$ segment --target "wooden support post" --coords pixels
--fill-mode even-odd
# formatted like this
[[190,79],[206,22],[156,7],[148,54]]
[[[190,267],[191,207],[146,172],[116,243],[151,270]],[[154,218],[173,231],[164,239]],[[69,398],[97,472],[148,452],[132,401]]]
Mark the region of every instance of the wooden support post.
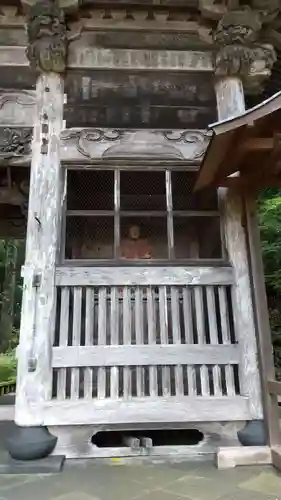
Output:
[[[241,351],[240,374],[240,386],[242,394],[249,397],[249,404],[250,414],[253,420],[261,420],[263,416],[261,397],[260,377],[258,368],[256,334],[255,330],[251,288],[245,231],[243,224],[244,213],[242,196],[236,191],[222,187],[219,191],[219,197],[223,220],[226,250],[233,268],[235,285],[233,289],[234,307],[234,316],[237,338]],[[242,84],[239,78],[226,77],[217,81],[215,88],[216,92],[218,115],[220,120],[237,116],[245,111],[244,96]]]
[[272,389],[280,386],[279,390],[281,394],[281,383],[273,381],[270,387],[270,380],[274,381],[275,377],[275,372],[271,334],[268,311],[265,283],[263,265],[261,251],[260,235],[257,218],[256,200],[253,194],[245,194],[245,200],[247,227],[252,278],[255,309],[255,316],[257,328],[262,387],[264,411],[268,441],[270,447],[281,445],[281,433],[279,423],[279,413],[277,396],[279,392]]
[[[36,111],[34,117],[34,134],[33,139],[28,217],[26,247],[26,258],[23,270],[24,282],[22,312],[20,334],[20,342],[18,350],[18,372],[15,417],[16,423],[21,426],[43,425],[44,403],[50,398],[51,392],[52,371],[51,362],[52,336],[54,327],[56,298],[55,283],[55,268],[58,245],[62,204],[60,182],[60,135],[63,125],[64,79],[58,73],[42,73],[38,78],[36,89]],[[32,407],[36,405],[36,413]]]

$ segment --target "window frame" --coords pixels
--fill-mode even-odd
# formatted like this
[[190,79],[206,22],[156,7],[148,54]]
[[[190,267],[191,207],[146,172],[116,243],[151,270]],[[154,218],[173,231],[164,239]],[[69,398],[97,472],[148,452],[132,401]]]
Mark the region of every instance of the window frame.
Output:
[[[226,259],[222,218],[218,197],[218,210],[174,210],[172,196],[172,172],[178,171],[196,174],[198,167],[172,165],[154,166],[149,167],[144,166],[132,167],[131,168],[120,166],[103,166],[77,167],[65,165],[64,168],[65,172],[64,179],[65,185],[64,189],[65,195],[65,202],[63,206],[61,237],[60,265],[74,267],[78,266],[113,267],[129,267],[140,266],[144,267],[155,266],[176,267],[186,265],[202,267],[207,266],[226,266],[230,264]],[[67,217],[75,217],[112,217],[114,224],[113,259],[65,259]],[[127,259],[121,259],[120,253],[121,243],[121,217],[138,217],[140,216],[146,217],[165,217],[167,226],[167,258],[163,259],[151,258],[153,259]],[[221,257],[208,259],[199,257],[193,258],[184,258],[180,259],[175,257],[174,217],[182,217],[186,219],[197,217],[219,218],[220,233]],[[96,171],[113,171],[114,179],[113,184],[114,194],[114,205],[112,210],[67,210],[67,204],[68,184],[67,182],[69,170]],[[122,171],[139,172],[164,172],[165,176],[166,206],[166,210],[153,211],[137,210],[121,210],[121,192],[120,175]]]

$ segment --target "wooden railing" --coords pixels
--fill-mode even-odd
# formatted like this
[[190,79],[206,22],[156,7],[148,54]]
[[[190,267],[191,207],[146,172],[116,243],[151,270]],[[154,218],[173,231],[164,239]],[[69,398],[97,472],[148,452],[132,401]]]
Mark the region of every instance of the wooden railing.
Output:
[[8,394],[15,393],[16,389],[16,379],[11,380],[6,382],[0,382],[0,397]]
[[241,355],[235,334],[233,318],[232,289],[233,277],[231,268],[151,268],[58,268],[56,277],[57,295],[57,312],[52,361],[53,367],[53,397],[46,405],[44,418],[46,425],[54,425],[58,422],[66,424],[85,424],[150,422],[156,419],[160,422],[169,422],[213,420],[246,420],[250,418],[248,395],[240,390],[239,380]]

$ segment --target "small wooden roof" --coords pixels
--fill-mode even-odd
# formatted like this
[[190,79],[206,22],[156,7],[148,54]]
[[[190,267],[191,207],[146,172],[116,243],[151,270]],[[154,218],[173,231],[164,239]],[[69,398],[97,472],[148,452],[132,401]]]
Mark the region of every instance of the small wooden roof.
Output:
[[205,154],[199,172],[195,191],[211,185],[218,187],[236,185],[240,187],[253,188],[255,189],[265,187],[281,186],[281,91],[270,98],[239,116],[212,124],[208,128],[214,132]]

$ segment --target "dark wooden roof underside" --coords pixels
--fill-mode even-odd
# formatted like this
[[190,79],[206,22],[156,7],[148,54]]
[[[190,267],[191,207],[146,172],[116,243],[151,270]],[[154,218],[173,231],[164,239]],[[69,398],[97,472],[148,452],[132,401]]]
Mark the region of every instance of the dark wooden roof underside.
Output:
[[235,118],[215,123],[208,127],[213,131],[213,135],[200,168],[196,189],[201,189],[211,185],[218,187],[225,186],[237,186],[242,188],[253,189],[276,186],[281,186],[281,91],[267,100]]

